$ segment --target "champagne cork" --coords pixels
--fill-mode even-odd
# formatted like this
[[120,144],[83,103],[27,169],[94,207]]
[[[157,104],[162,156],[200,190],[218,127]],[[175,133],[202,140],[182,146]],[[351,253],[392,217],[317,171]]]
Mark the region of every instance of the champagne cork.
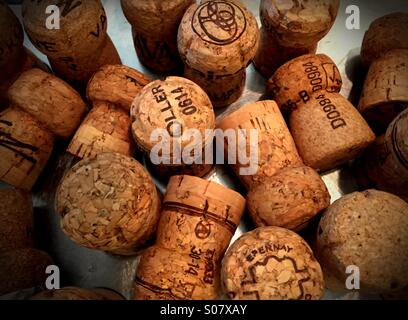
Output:
[[277,227],[261,227],[243,235],[229,248],[222,262],[222,269],[221,273],[223,289],[228,295],[230,299],[239,300],[315,300],[323,298],[324,282],[321,268],[308,244],[297,234],[289,230]]
[[49,5],[56,5],[54,1],[50,0],[42,1],[33,1],[25,0],[22,8],[24,27],[30,39],[34,46],[48,57],[55,72],[69,82],[76,84],[85,85],[91,76],[104,64],[116,64],[120,62],[117,52],[107,34],[107,18],[103,7],[100,1],[96,0],[73,2],[60,2],[57,4],[60,14],[60,23],[59,28],[50,24],[50,19],[46,9]]
[[317,238],[317,249],[316,254],[325,272],[326,270],[342,284],[345,290],[346,284],[346,279],[351,275],[346,273],[346,267],[351,266],[359,267],[360,283],[360,292],[376,294],[395,292],[399,291],[408,285],[408,276],[406,272],[408,265],[408,235],[407,231],[408,225],[408,204],[398,197],[391,194],[375,190],[369,190],[362,192],[357,192],[344,196],[331,205],[324,214],[320,222]]
[[[295,144],[277,104],[273,101],[260,101],[243,107],[231,113],[221,116],[217,126],[224,132],[233,128],[237,134],[239,130],[246,130],[245,146],[235,148],[237,162],[231,166],[249,192],[247,198],[247,206],[254,223],[258,226],[265,226],[269,225],[286,227],[295,230],[300,230],[306,226],[307,221],[330,205],[330,196],[324,183],[319,176],[313,169],[305,167],[296,149]],[[242,173],[242,169],[246,168],[248,164],[243,165],[239,159],[240,153],[247,152],[252,149],[252,167],[258,167],[255,172]],[[224,152],[226,159],[230,157],[229,150],[233,144],[239,143],[239,138],[232,141],[227,138],[219,142],[223,143],[225,148]],[[255,130],[258,141],[251,141],[250,134],[250,129]],[[253,150],[253,145],[258,146],[257,150]]]
[[154,233],[159,216],[160,204],[158,193],[152,180],[143,166],[133,159],[120,154],[106,153],[97,155],[94,159],[81,160],[62,179],[56,193],[56,210],[61,216],[61,226],[64,232],[75,242],[88,248],[101,250],[123,255],[134,255]]
[[30,190],[33,186],[46,164],[51,154],[53,148],[54,138],[50,132],[42,128],[36,120],[26,113],[15,107],[10,107],[0,113],[0,180],[22,189]]
[[153,71],[159,73],[165,73],[173,71],[177,69],[182,65],[177,46],[177,34],[179,25],[186,10],[194,1],[192,0],[169,0],[165,1],[157,0],[145,0],[141,1],[135,0],[121,0],[123,11],[127,19],[132,26],[132,30],[135,48],[139,59],[142,64]]
[[361,115],[351,103],[337,92],[341,89],[341,77],[335,64],[329,57],[322,55],[306,55],[294,59],[279,68],[269,81],[268,88],[274,98],[283,110],[290,111],[289,122],[293,137],[300,155],[306,165],[320,171],[330,170],[356,157],[375,140],[375,135]]
[[28,193],[21,190],[11,189],[2,189],[0,192],[0,197],[2,200],[0,203],[0,253],[30,247],[32,247],[34,242],[33,235],[33,214],[31,198],[31,194]]
[[10,251],[0,254],[0,296],[5,294],[32,287],[44,285],[47,277],[50,275],[46,273],[46,268],[53,263],[49,255],[44,252],[35,249],[27,248],[13,251]]
[[245,208],[245,200],[239,194],[216,183],[189,176],[173,176],[170,180],[164,200],[162,213],[159,224],[156,244],[143,253],[137,271],[135,286],[135,299],[197,299],[201,300],[216,299],[219,295],[219,272],[221,259],[236,229]]
[[357,167],[360,174],[359,179],[361,185],[365,185],[364,181],[368,181],[368,185],[373,184],[374,187],[397,195],[406,201],[408,201],[408,110],[405,110],[391,123],[385,135],[377,138],[376,142],[372,147],[367,149]]
[[408,48],[406,49],[396,49],[386,53],[376,60],[371,63],[365,82],[358,108],[372,127],[378,132],[383,133],[394,118],[403,110],[408,106]]
[[[190,173],[194,175],[203,176],[211,170],[212,165],[205,163],[204,159],[205,149],[212,146],[212,136],[207,135],[206,130],[215,128],[215,117],[211,102],[206,93],[197,85],[188,79],[177,77],[168,77],[163,80],[156,80],[144,87],[136,97],[131,107],[132,133],[139,147],[156,167],[155,171],[166,178],[177,172]],[[200,135],[195,140],[189,133]],[[160,144],[160,139],[153,136],[164,137]],[[185,163],[186,156],[188,156],[189,163]]]
[[365,65],[368,66],[376,60],[388,52],[394,49],[408,49],[408,14],[405,12],[396,12],[381,17],[372,22],[369,28],[365,33],[361,50],[361,57]]
[[262,25],[260,46],[254,61],[256,68],[267,78],[271,77],[276,70],[282,65],[292,59],[305,54],[315,54],[318,42],[328,33],[335,21],[339,6],[339,0],[327,0],[297,1],[287,0],[283,1],[269,0],[262,0],[260,7],[260,14]]
[[73,287],[67,287],[57,290],[50,290],[41,292],[37,294],[30,298],[30,300],[124,300],[124,298],[119,294],[109,289],[88,289]]
[[244,88],[246,67],[255,55],[258,46],[259,32],[255,17],[238,1],[223,1],[201,1],[199,5],[194,4],[188,8],[181,22],[178,35],[178,48],[184,64],[188,67],[185,76],[197,83],[206,91],[215,107],[224,107],[236,101],[241,95]]

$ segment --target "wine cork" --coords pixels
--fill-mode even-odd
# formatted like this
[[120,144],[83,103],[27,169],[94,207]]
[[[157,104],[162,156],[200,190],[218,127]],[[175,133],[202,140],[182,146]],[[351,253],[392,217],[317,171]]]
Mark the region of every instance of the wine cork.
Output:
[[11,189],[2,189],[0,192],[0,197],[2,200],[0,203],[0,253],[30,247],[32,247],[34,242],[33,235],[33,214],[31,198],[31,194],[28,193],[21,190]]
[[408,142],[407,138],[408,132],[408,110],[405,110],[391,123],[385,135],[378,138],[371,148],[368,148],[359,162],[358,169],[361,175],[360,180],[360,184],[364,185],[365,183],[361,181],[361,177],[375,186],[374,187],[397,195],[408,202]]
[[10,107],[0,113],[0,180],[22,189],[30,190],[33,186],[46,164],[51,154],[53,146],[54,138],[50,132],[42,128],[36,120],[26,113],[14,107]]
[[408,106],[408,48],[406,49],[398,49],[387,52],[379,58],[371,63],[365,82],[358,108],[372,127],[378,132],[384,132],[393,119],[403,110]]
[[178,28],[184,13],[189,6],[195,1],[191,0],[170,0],[166,1],[154,0],[141,1],[129,0],[122,0],[121,2],[124,14],[131,25],[136,52],[141,63],[148,68],[157,73],[164,73],[173,71],[181,66],[181,61],[177,47],[177,36]]
[[50,290],[41,292],[31,297],[30,300],[125,300],[122,296],[112,290],[106,289],[87,289],[75,287],[66,287],[58,290]]
[[19,107],[41,123],[45,128],[61,138],[67,138],[71,136],[80,123],[86,110],[86,106],[78,93],[62,80],[39,69],[33,69],[24,72],[9,90],[9,97],[11,102]]
[[221,259],[236,229],[245,208],[245,200],[239,194],[216,183],[189,176],[174,176],[170,179],[163,205],[163,210],[159,224],[156,244],[143,253],[137,271],[135,286],[135,299],[198,299],[202,300],[215,299],[219,296],[219,272]]
[[152,180],[143,166],[133,159],[119,154],[106,153],[97,155],[94,159],[81,160],[62,179],[56,193],[56,210],[61,216],[61,226],[64,232],[75,242],[88,248],[101,250],[123,255],[131,255],[136,253],[140,248],[154,233],[159,216],[160,204],[158,193]]
[[364,36],[361,52],[361,56],[363,63],[367,66],[388,52],[394,49],[408,49],[408,14],[404,12],[396,12],[381,17],[373,21]]
[[[188,79],[177,77],[167,77],[166,79],[153,81],[144,87],[136,97],[131,107],[132,133],[139,147],[153,164],[158,165],[157,172],[167,177],[177,172],[191,171],[202,177],[212,169],[212,164],[205,164],[205,149],[211,147],[212,141],[212,136],[206,134],[206,130],[215,128],[215,117],[211,102],[206,93],[197,85]],[[200,135],[193,140],[189,133]],[[164,137],[159,145],[160,139],[153,136]],[[189,163],[185,163],[186,156],[188,156]]]
[[97,71],[103,64],[115,64],[120,63],[116,50],[107,35],[107,18],[103,6],[99,0],[72,2],[60,2],[57,4],[60,14],[60,25],[56,26],[50,25],[49,12],[46,10],[49,5],[56,5],[54,1],[50,0],[42,1],[33,1],[25,0],[22,8],[24,27],[30,39],[34,46],[48,57],[57,75],[72,83],[80,83],[85,84],[93,73]]
[[315,300],[323,298],[324,282],[321,268],[308,244],[297,234],[289,230],[277,227],[261,227],[243,235],[229,248],[222,262],[222,269],[221,273],[223,289],[228,295],[230,299],[241,300]]
[[310,219],[330,205],[330,196],[326,186],[320,176],[312,169],[308,167],[296,167],[282,170],[273,176],[267,179],[265,183],[258,185],[251,189],[247,197],[248,201],[247,205],[249,213],[256,226],[260,227],[265,226],[276,226],[298,231],[306,227]]
[[259,31],[255,17],[238,1],[203,1],[198,5],[194,4],[187,9],[180,26],[178,36],[178,48],[184,64],[196,72],[188,72],[184,75],[191,78],[191,80],[200,84],[212,100],[214,107],[224,107],[235,101],[241,95],[244,85],[245,69],[257,51],[259,39]]
[[276,70],[282,65],[292,59],[305,54],[315,54],[318,42],[328,33],[335,21],[339,6],[339,0],[317,0],[302,2],[287,0],[283,1],[269,0],[262,0],[260,6],[260,15],[262,24],[260,45],[254,63],[258,70],[267,78],[271,77]]
[[317,239],[317,256],[324,270],[328,270],[346,288],[346,278],[351,275],[346,273],[346,268],[350,266],[359,267],[360,292],[378,294],[399,291],[408,285],[408,276],[406,272],[408,265],[408,258],[407,254],[408,246],[408,204],[396,196],[376,190],[368,190],[363,192],[356,192],[345,196],[336,201],[324,214],[320,222]]
[[44,285],[46,279],[49,275],[45,272],[48,266],[53,264],[52,259],[44,252],[34,249],[29,248],[6,252],[0,254],[0,296],[2,295],[20,290],[37,286]]

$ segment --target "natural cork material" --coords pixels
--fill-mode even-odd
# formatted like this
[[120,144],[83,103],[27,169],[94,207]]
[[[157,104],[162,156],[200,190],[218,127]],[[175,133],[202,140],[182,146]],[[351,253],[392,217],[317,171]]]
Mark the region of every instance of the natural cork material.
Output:
[[192,0],[169,0],[165,1],[159,0],[122,0],[121,2],[124,14],[132,27],[134,42],[137,54],[140,61],[143,65],[158,73],[164,73],[172,71],[180,67],[181,63],[177,47],[177,34],[179,25],[186,10],[194,1]]
[[260,46],[254,61],[255,66],[265,77],[269,78],[283,64],[292,59],[305,54],[315,54],[318,42],[329,32],[336,18],[340,1],[338,0],[324,0],[300,1],[287,0],[283,1],[271,0],[262,0],[260,7],[260,16],[262,24]]
[[326,270],[340,282],[345,287],[346,279],[351,274],[346,274],[346,268],[353,265],[359,268],[360,282],[360,292],[378,294],[401,290],[408,285],[408,275],[406,271],[408,267],[408,204],[398,197],[388,193],[374,190],[369,190],[362,192],[356,192],[345,196],[335,202],[325,213],[320,222],[317,238],[317,256],[324,270]]
[[372,22],[368,30],[364,36],[361,52],[361,56],[364,64],[368,66],[373,62],[388,52],[394,49],[408,49],[408,13],[404,12],[395,12],[379,18]]
[[[186,66],[195,71],[184,74],[195,82],[200,84],[210,97],[215,107],[224,107],[235,101],[243,90],[246,67],[257,51],[259,39],[259,32],[255,17],[238,1],[226,1],[202,1],[189,7],[182,20],[178,35],[178,46],[181,57]],[[237,83],[242,83],[238,87]]]
[[32,247],[34,242],[33,235],[33,214],[31,198],[31,194],[20,190],[12,189],[2,189],[0,192],[0,253],[25,248]]
[[44,285],[46,279],[49,275],[45,272],[48,266],[53,264],[52,259],[44,252],[34,249],[29,248],[6,252],[0,254],[0,296],[5,294],[32,287]]
[[132,128],[133,136],[139,147],[152,162],[151,152],[157,150],[159,141],[152,140],[151,136],[157,129],[162,130],[162,134],[167,136],[168,143],[163,142],[164,147],[162,152],[157,152],[162,159],[158,171],[167,177],[176,172],[182,173],[185,169],[194,172],[201,177],[211,170],[212,165],[186,164],[180,159],[180,165],[176,161],[177,154],[173,152],[174,146],[178,142],[182,153],[195,141],[188,135],[183,136],[183,133],[190,129],[198,130],[201,135],[199,139],[200,145],[197,146],[199,150],[192,150],[191,157],[200,161],[204,156],[205,148],[212,143],[212,139],[207,139],[206,130],[215,128],[215,117],[211,102],[206,93],[197,85],[188,79],[177,77],[167,77],[166,79],[153,81],[143,88],[134,100],[131,108]]
[[138,267],[135,285],[135,299],[196,299],[203,300],[219,298],[219,272],[221,259],[236,229],[245,208],[245,200],[241,195],[216,183],[189,176],[174,176],[170,180],[163,204],[163,210],[159,224],[156,244],[143,253]]
[[109,153],[97,155],[94,159],[81,160],[63,178],[57,190],[56,197],[56,210],[61,216],[61,226],[64,232],[73,240],[80,245],[93,249],[97,249],[123,255],[131,255],[137,253],[147,240],[152,236],[156,229],[156,225],[159,218],[160,202],[154,183],[143,166],[133,159],[119,154]]
[[358,108],[372,127],[378,132],[383,133],[394,118],[403,110],[408,107],[408,48],[406,49],[396,49],[388,52],[373,62],[370,67],[365,82]]
[[261,227],[243,235],[229,248],[222,262],[222,269],[221,273],[223,289],[230,299],[239,300],[311,300],[319,299],[323,297],[324,282],[321,268],[308,244],[297,234],[289,230],[277,227]]
[[73,287],[66,287],[58,290],[54,290],[44,291],[39,293],[30,298],[30,300],[125,300],[122,296],[112,290],[106,289],[88,289]]

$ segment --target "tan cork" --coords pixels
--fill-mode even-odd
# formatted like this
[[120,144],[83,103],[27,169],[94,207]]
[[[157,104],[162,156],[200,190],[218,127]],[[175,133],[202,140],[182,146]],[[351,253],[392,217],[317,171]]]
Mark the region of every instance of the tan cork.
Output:
[[362,192],[357,192],[344,196],[331,205],[324,214],[320,222],[317,238],[317,256],[323,267],[345,287],[347,277],[346,270],[347,266],[355,266],[359,268],[360,282],[360,292],[378,294],[399,291],[408,285],[408,276],[406,272],[408,265],[408,235],[407,231],[408,225],[408,204],[398,197],[391,194],[375,190],[369,190]]
[[320,266],[307,243],[297,234],[289,230],[277,227],[261,227],[243,235],[229,248],[222,262],[222,269],[221,273],[223,289],[230,299],[239,300],[315,300],[322,298],[324,286],[323,274]]
[[216,299],[219,295],[219,272],[221,259],[236,229],[245,208],[245,200],[241,195],[218,184],[195,177],[187,176],[174,176],[170,180],[163,204],[163,211],[160,219],[156,244],[144,252],[138,267],[135,285],[135,299]]
[[64,232],[73,240],[80,245],[90,248],[106,251],[122,255],[131,255],[137,253],[147,240],[152,236],[156,229],[156,225],[159,218],[160,202],[156,187],[144,167],[132,158],[120,154],[108,153],[98,154],[94,159],[81,160],[62,179],[56,193],[56,210],[61,216],[61,225]]
[[41,292],[31,297],[30,300],[124,300],[124,298],[112,290],[104,289],[87,289],[75,287],[66,287],[56,290],[50,290]]

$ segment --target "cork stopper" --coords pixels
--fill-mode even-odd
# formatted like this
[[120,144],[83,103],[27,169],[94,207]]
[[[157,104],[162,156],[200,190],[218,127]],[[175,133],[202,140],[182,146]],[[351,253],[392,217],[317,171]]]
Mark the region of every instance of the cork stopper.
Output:
[[317,238],[317,256],[323,268],[327,270],[345,286],[346,278],[350,275],[345,273],[346,267],[352,265],[359,267],[360,281],[360,292],[378,294],[401,290],[408,285],[408,276],[406,272],[408,265],[408,258],[407,254],[408,246],[408,204],[396,196],[384,192],[373,190],[369,190],[362,192],[356,192],[345,196],[335,202],[324,214],[320,222]]
[[313,300],[323,298],[324,282],[321,267],[314,257],[312,251],[306,242],[295,233],[289,230],[277,227],[262,227],[241,236],[229,249],[223,260],[221,274],[223,287],[230,299],[245,300]]
[[381,17],[373,21],[364,36],[361,52],[361,57],[364,64],[368,66],[386,53],[394,49],[408,49],[408,13],[402,12],[396,12]]
[[362,94],[358,108],[373,128],[380,132],[384,132],[393,119],[403,110],[408,106],[408,48],[406,49],[398,49],[390,51],[386,53],[372,63],[366,78]]
[[11,251],[23,248],[32,247],[34,242],[33,235],[33,214],[31,198],[31,194],[28,193],[21,190],[11,189],[0,189],[0,197],[2,200],[0,203],[0,253],[8,251]]
[[9,88],[9,97],[11,102],[19,107],[29,114],[48,130],[62,138],[67,138],[71,136],[80,123],[86,110],[85,104],[78,93],[62,80],[39,69],[32,69],[23,73],[13,85]]
[[57,290],[50,290],[41,292],[37,294],[30,298],[30,300],[123,300],[125,299],[112,290],[104,289],[88,289],[73,287],[67,287]]
[[268,179],[262,184],[260,184],[251,189],[247,197],[247,206],[251,217],[257,227],[270,226],[275,226],[298,231],[306,227],[310,219],[317,215],[330,205],[330,195],[325,184],[317,172],[310,168],[304,166],[284,169]]
[[80,245],[93,249],[97,249],[123,255],[135,254],[140,248],[154,233],[159,216],[160,202],[154,183],[142,165],[132,158],[112,153],[104,153],[97,156],[93,159],[82,160],[73,167],[63,178],[56,193],[56,210],[61,216],[61,225],[64,232],[73,240]]
[[336,18],[340,1],[338,0],[320,0],[302,1],[286,0],[282,1],[274,0],[261,0],[260,13],[262,23],[266,31],[275,34],[280,44],[287,47],[297,48],[308,47],[319,41],[328,33]]
[[0,180],[22,189],[30,190],[33,186],[46,164],[51,154],[54,140],[53,136],[49,131],[45,130],[30,116],[26,113],[14,107],[10,107],[0,113]]
[[213,182],[190,176],[174,176],[170,180],[165,197],[158,230],[156,245],[148,249],[143,254],[137,272],[135,284],[135,299],[216,299],[219,295],[219,275],[220,261],[236,229],[245,208],[245,199],[237,193]]
[[[219,119],[217,127],[225,132],[227,129],[240,130],[245,130],[246,134],[246,146],[245,150],[250,150],[251,147],[250,134],[249,130],[255,129],[258,136],[258,159],[253,159],[254,165],[258,165],[258,169],[255,174],[247,175],[240,175],[240,169],[248,165],[241,165],[239,161],[231,166],[247,189],[251,189],[258,184],[264,184],[264,180],[268,177],[274,176],[278,172],[284,168],[303,165],[302,161],[296,149],[295,144],[277,104],[273,101],[267,100],[249,104]],[[223,142],[226,155],[228,150],[228,144],[232,143],[237,145],[237,138],[233,141]],[[237,147],[237,160],[239,150]]]

